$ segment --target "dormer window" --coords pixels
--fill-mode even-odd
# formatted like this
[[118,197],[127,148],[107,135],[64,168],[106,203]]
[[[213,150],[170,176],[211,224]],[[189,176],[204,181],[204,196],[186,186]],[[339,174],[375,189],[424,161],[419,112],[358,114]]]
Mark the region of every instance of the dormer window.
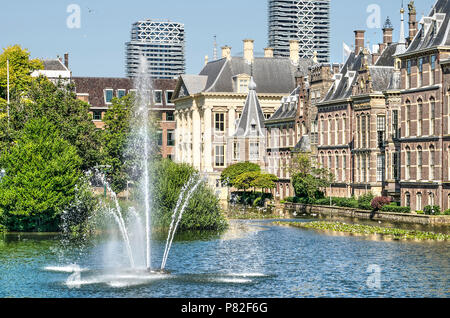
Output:
[[241,74],[234,77],[234,79],[235,83],[237,92],[239,93],[243,93],[247,94],[249,92],[250,76],[246,74]]
[[111,104],[113,97],[113,91],[114,93],[113,89],[105,89],[104,93],[105,103],[107,104]]

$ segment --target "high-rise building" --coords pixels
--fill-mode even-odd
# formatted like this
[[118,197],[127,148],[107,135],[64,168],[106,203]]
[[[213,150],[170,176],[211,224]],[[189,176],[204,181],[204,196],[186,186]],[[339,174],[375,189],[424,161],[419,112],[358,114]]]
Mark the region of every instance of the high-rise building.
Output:
[[289,57],[289,50],[290,40],[298,40],[300,45],[300,58],[314,58],[315,52],[317,52],[317,58],[320,63],[328,63],[330,58],[330,0],[268,0],[269,24],[269,47],[273,47],[275,56],[284,57]]
[[184,25],[176,22],[161,22],[149,20],[135,22],[132,26],[131,35],[131,41],[126,43],[126,75],[129,77],[134,77],[138,71],[141,56],[144,55],[147,60],[150,74],[152,78],[161,79],[173,79],[185,73],[185,36]]

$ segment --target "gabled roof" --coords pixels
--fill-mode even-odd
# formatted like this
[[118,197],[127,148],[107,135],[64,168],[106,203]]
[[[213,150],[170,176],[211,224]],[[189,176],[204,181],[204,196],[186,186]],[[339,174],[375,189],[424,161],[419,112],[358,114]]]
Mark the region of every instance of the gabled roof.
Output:
[[242,114],[237,127],[234,137],[264,137],[264,115],[259,102],[256,91],[257,87],[252,76],[249,86],[249,91]]
[[377,92],[381,92],[389,88],[391,81],[391,79],[394,73],[394,67],[382,66],[369,66],[369,70],[372,80],[372,85],[373,91]]
[[428,17],[426,17],[420,22],[424,22],[423,26],[419,32],[418,32],[405,53],[407,54],[426,49],[439,46],[450,46],[450,39],[449,34],[450,26],[449,22],[450,16],[450,0],[438,0],[434,6]]

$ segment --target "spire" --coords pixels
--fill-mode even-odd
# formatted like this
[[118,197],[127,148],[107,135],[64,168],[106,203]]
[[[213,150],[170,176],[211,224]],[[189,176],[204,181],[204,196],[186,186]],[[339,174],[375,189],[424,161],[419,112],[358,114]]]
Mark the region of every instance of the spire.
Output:
[[234,137],[264,137],[264,114],[261,108],[260,103],[257,96],[256,91],[257,86],[252,76],[249,85],[249,91],[242,114],[237,125],[237,128]]
[[401,15],[400,35],[399,42],[401,44],[406,44],[405,32],[404,23],[404,14],[405,10],[404,9],[403,4],[402,2],[402,7],[400,11]]

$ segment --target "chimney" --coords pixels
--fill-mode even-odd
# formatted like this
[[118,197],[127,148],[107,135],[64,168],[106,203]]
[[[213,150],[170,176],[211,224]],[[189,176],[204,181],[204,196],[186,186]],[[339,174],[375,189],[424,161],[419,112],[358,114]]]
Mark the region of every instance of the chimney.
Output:
[[357,56],[364,47],[365,43],[365,31],[363,30],[356,30],[355,32],[354,30],[355,36],[355,53]]
[[231,47],[227,46],[223,46],[225,47],[222,47],[222,58],[227,58],[228,60],[231,59]]
[[264,51],[264,56],[267,58],[273,58],[274,56],[274,49],[269,47],[267,48],[265,48]]
[[249,39],[245,39],[244,41],[243,39],[244,45],[244,57],[245,61],[249,64],[253,63],[254,57],[254,40]]
[[409,15],[409,43],[412,42],[418,31],[417,25],[416,14],[416,9],[414,5],[414,1],[411,0],[409,4],[408,3]]
[[290,57],[291,61],[294,65],[298,65],[299,61],[299,54],[300,50],[299,45],[299,41],[297,40],[290,40]]
[[393,41],[393,28],[389,27],[385,28],[383,28],[383,42],[386,46],[390,45]]
[[65,53],[64,56],[64,64],[68,70],[69,68],[69,53]]

